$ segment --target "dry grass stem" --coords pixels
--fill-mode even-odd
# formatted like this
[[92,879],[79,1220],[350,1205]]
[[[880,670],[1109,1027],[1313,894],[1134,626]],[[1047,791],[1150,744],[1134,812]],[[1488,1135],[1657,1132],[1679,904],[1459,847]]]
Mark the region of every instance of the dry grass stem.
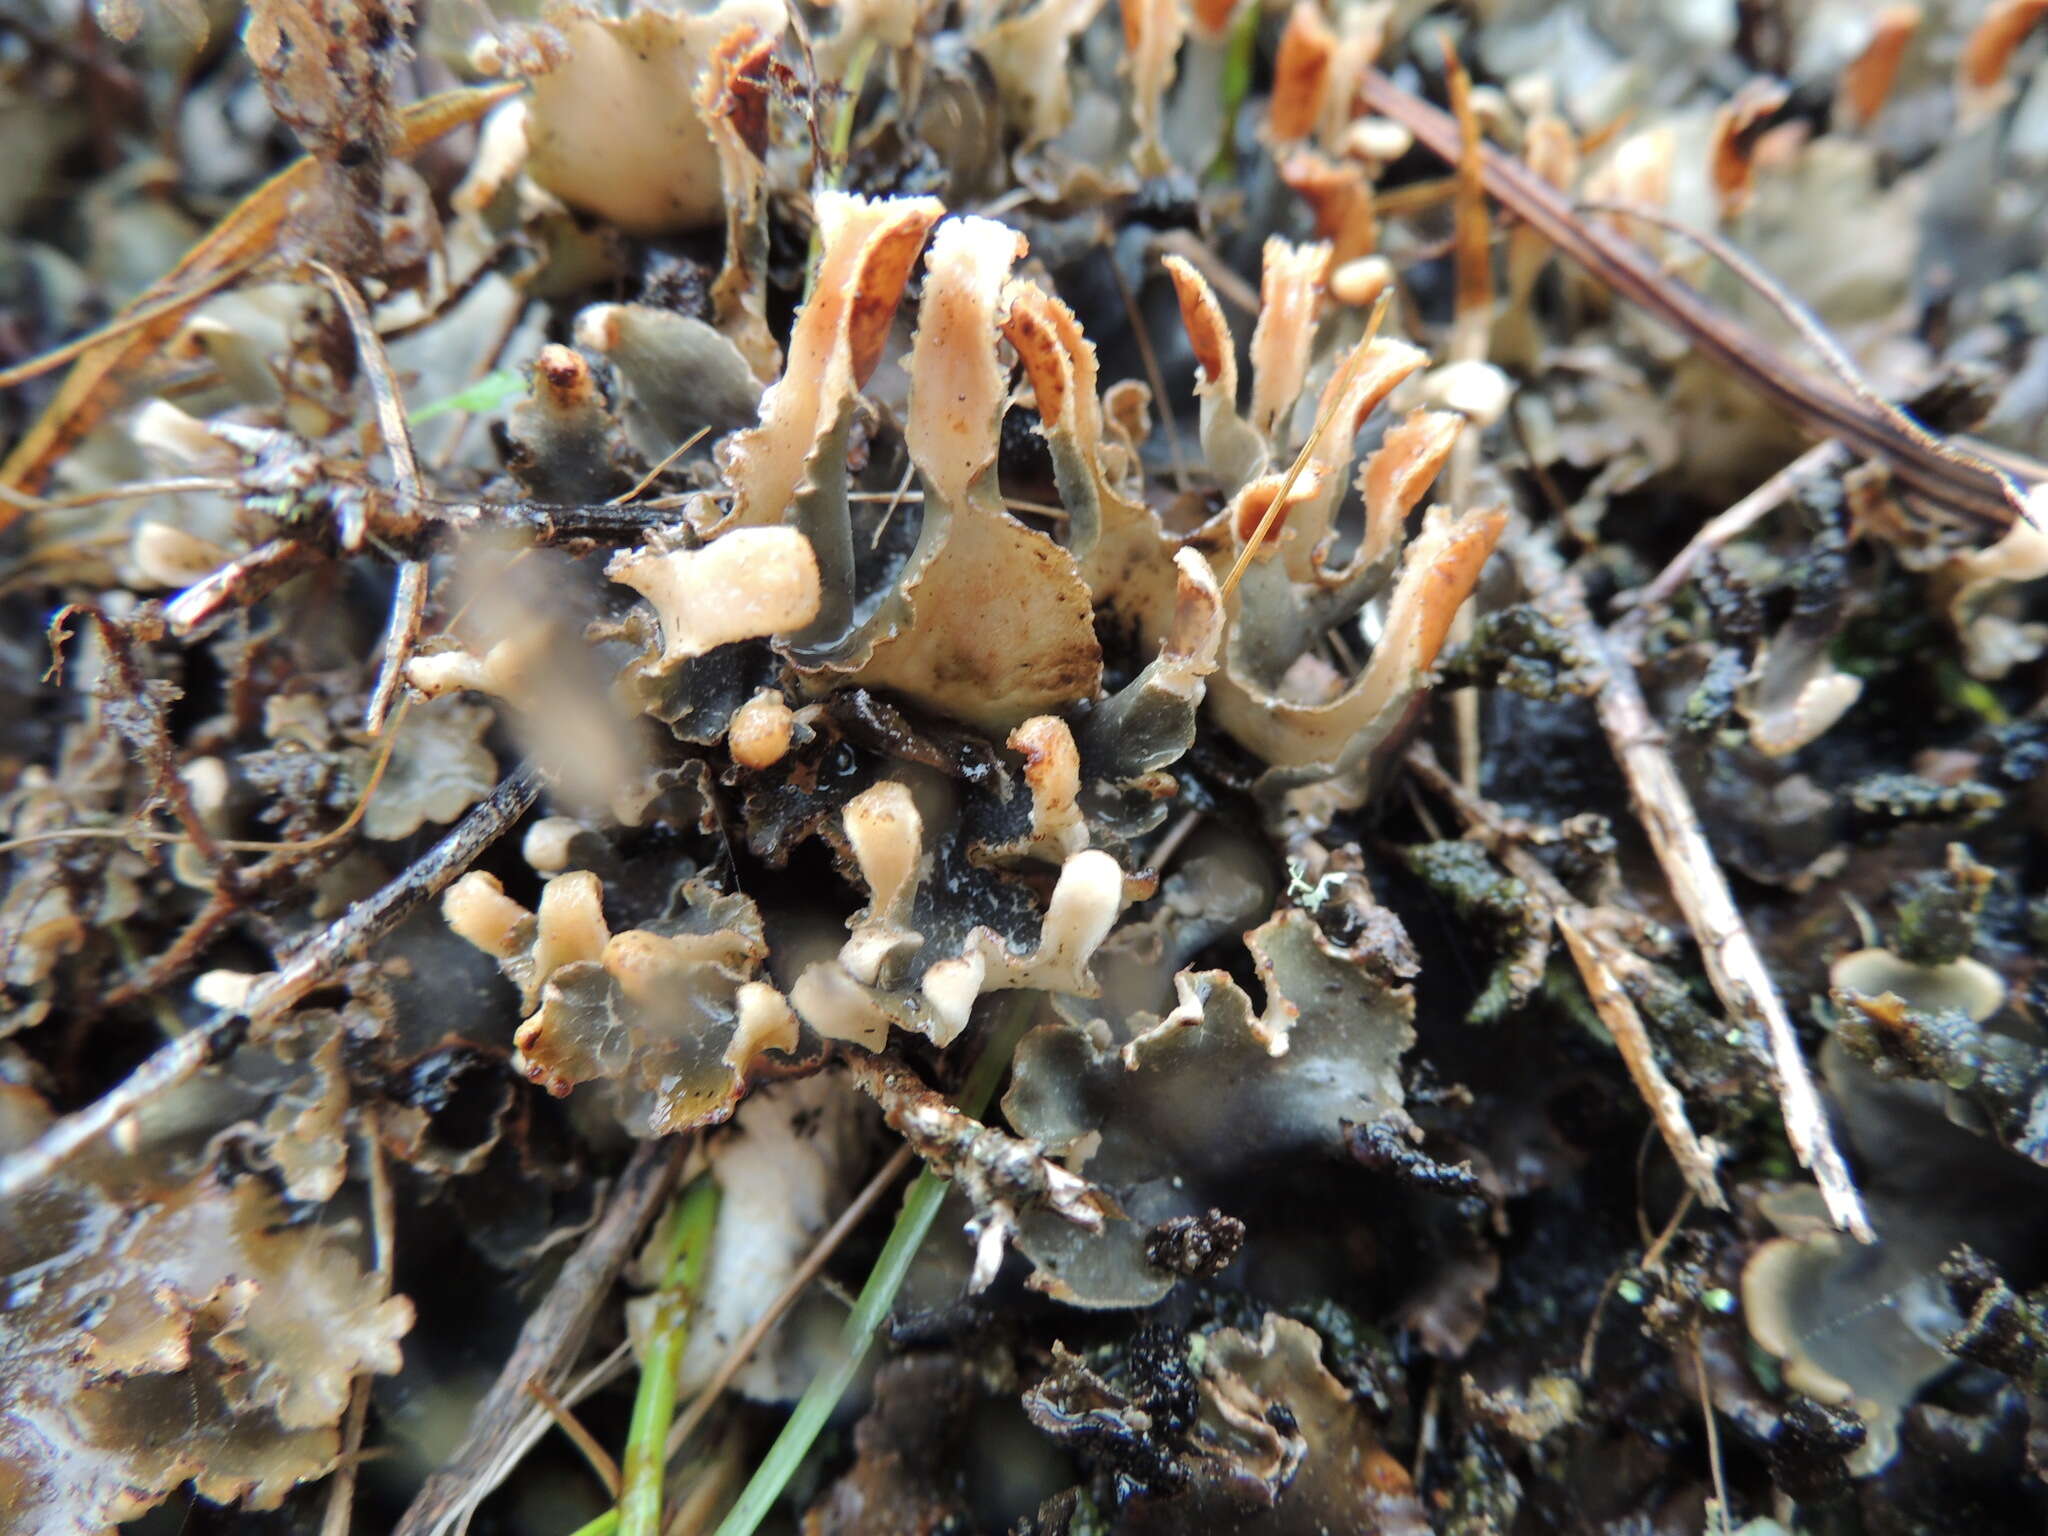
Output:
[[1761,1029],[1771,1055],[1788,1137],[1802,1165],[1814,1173],[1832,1219],[1863,1242],[1874,1241],[1874,1232],[1822,1106],[1793,1025],[1697,819],[1688,795],[1627,661],[1591,619],[1575,581],[1540,537],[1517,539],[1511,552],[1519,575],[1542,609],[1602,668],[1596,703],[1599,721],[1627,781],[1637,813],[1697,943],[1710,981],[1733,1020]]

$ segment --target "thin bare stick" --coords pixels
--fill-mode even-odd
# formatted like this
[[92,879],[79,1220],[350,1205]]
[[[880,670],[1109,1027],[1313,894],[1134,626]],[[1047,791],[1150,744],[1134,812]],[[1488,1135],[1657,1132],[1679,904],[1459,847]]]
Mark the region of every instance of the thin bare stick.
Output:
[[400,392],[391,364],[363,297],[347,277],[318,260],[307,263],[333,291],[353,334],[359,366],[371,391],[379,419],[380,433],[393,462],[394,477],[401,491],[416,497],[424,496],[425,491]]
[[[1856,453],[1886,461],[1903,488],[1945,509],[1985,524],[2002,527],[2023,511],[2010,478],[1951,454],[1933,453],[1837,381],[1794,368],[1757,334],[1663,271],[1653,256],[1622,234],[1579,217],[1566,195],[1488,144],[1481,155],[1486,191],[1600,282],[1687,337],[1708,358],[1742,377],[1764,400],[1793,417],[1817,437],[1836,437]],[[1446,162],[1456,163],[1461,143],[1453,119],[1375,69],[1365,69],[1358,90],[1368,109],[1398,121]],[[2048,479],[2048,466],[2028,463],[2013,471],[2028,482]]]
[[1409,771],[1455,809],[1468,828],[1482,835],[1489,849],[1515,877],[1526,883],[1549,908],[1593,1003],[1690,1190],[1714,1209],[1727,1208],[1714,1176],[1720,1150],[1710,1138],[1702,1139],[1692,1129],[1680,1093],[1658,1066],[1647,1030],[1633,1002],[1614,977],[1618,948],[1601,916],[1579,904],[1560,880],[1522,843],[1509,836],[1496,811],[1444,770],[1426,744],[1417,744],[1408,755]]
[[194,636],[229,608],[253,604],[285,582],[320,563],[323,556],[315,546],[290,538],[274,538],[242,555],[179,594],[164,606],[164,614],[173,634],[183,638]]
[[531,1409],[529,1382],[558,1382],[576,1357],[640,1234],[664,1205],[681,1169],[689,1142],[685,1139],[641,1143],[612,1193],[603,1218],[566,1263],[547,1296],[529,1316],[506,1364],[473,1414],[469,1432],[449,1460],[428,1479],[400,1521],[393,1536],[439,1536],[466,1519],[517,1463],[508,1456]]
[[2014,508],[2025,515],[2025,490],[2007,470],[1962,444],[1952,443],[1933,432],[1871,385],[1857,364],[1810,311],[1740,249],[1711,231],[1703,230],[1663,212],[1630,202],[1579,202],[1581,209],[1625,214],[1670,231],[1701,246],[1763,300],[1792,327],[1845,387],[1928,453],[2000,479]]
[[377,680],[364,714],[364,732],[373,737],[382,733],[392,704],[402,683],[404,667],[415,650],[423,627],[429,588],[429,568],[424,560],[407,560],[400,565],[383,647],[383,656]]
[[630,489],[606,502],[605,506],[621,506],[634,502],[670,467],[687,451],[703,440],[711,429],[708,425],[700,428],[676,446],[654,466]]
[[525,1390],[547,1413],[556,1426],[576,1446],[613,1500],[618,1498],[621,1486],[621,1473],[617,1462],[566,1404],[538,1379],[525,1382]]
[[1725,1209],[1727,1204],[1714,1177],[1720,1150],[1712,1138],[1699,1138],[1691,1128],[1681,1096],[1657,1063],[1649,1034],[1632,999],[1620,986],[1602,951],[1606,948],[1581,925],[1585,912],[1561,907],[1553,914],[1596,1010],[1611,1035],[1637,1089],[1690,1189],[1710,1208]]
[[1158,845],[1151,851],[1148,861],[1154,871],[1162,875],[1187,839],[1196,829],[1206,814],[1197,809],[1185,812],[1165,834]]
[[[361,1110],[361,1133],[370,1198],[375,1270],[385,1296],[390,1293],[394,1270],[395,1204],[378,1130],[375,1104],[365,1104]],[[371,1376],[364,1372],[353,1383],[341,1450],[329,1491],[321,1528],[322,1536],[348,1536],[370,1396]]]
[[[895,491],[890,496],[887,504],[871,538],[871,550],[878,548],[880,540],[899,506],[911,496],[910,483],[916,473],[916,464],[907,463]],[[862,500],[868,493],[855,493],[849,500]],[[917,493],[917,499],[922,500],[922,493]]]
[[1510,556],[1537,605],[1598,667],[1597,715],[1629,786],[1634,806],[1701,952],[1708,979],[1731,1016],[1747,1026],[1760,1027],[1769,1047],[1788,1137],[1803,1166],[1812,1170],[1833,1221],[1863,1242],[1874,1238],[1866,1211],[1835,1140],[1801,1050],[1796,1031],[1701,828],[1689,797],[1630,667],[1590,617],[1581,591],[1554,551],[1538,536],[1514,539]]
[[273,1020],[389,933],[424,902],[437,895],[525,814],[539,795],[539,772],[525,765],[507,777],[430,850],[368,900],[355,905],[291,955],[282,968],[256,983],[239,1011],[224,1013],[161,1047],[120,1084],[87,1108],[59,1119],[31,1144],[0,1160],[0,1202],[42,1185],[64,1164],[128,1117],[213,1063],[232,1055],[253,1029]]
[[241,489],[235,480],[217,477],[190,476],[156,481],[136,482],[54,498],[30,495],[0,484],[0,501],[21,509],[44,514],[90,508],[109,503],[188,493],[233,493]]
[[1633,595],[1634,612],[1626,622],[1636,625],[1651,610],[1671,600],[1708,555],[1736,539],[1781,505],[1801,481],[1843,465],[1847,456],[1840,444],[1831,440],[1811,447],[1752,491],[1707,522],[1653,580]]
[[1691,1210],[1692,1196],[1688,1191],[1681,1199],[1663,1228],[1645,1250],[1639,1267],[1653,1273],[1662,1273],[1663,1259],[1682,1227]]
[[[423,501],[427,493],[413,444],[398,381],[363,297],[345,276],[317,260],[308,264],[329,286],[344,312],[354,338],[359,366],[372,392],[382,436],[401,495]],[[381,734],[389,708],[403,679],[404,668],[419,640],[428,592],[428,574],[424,561],[410,560],[401,566],[385,637],[383,660],[364,717],[364,731],[371,736]]]
[[762,1315],[739,1337],[679,1418],[668,1436],[665,1455],[672,1460],[775,1326],[813,1282],[834,1253],[914,1160],[915,1154],[907,1144],[900,1147],[821,1236]]

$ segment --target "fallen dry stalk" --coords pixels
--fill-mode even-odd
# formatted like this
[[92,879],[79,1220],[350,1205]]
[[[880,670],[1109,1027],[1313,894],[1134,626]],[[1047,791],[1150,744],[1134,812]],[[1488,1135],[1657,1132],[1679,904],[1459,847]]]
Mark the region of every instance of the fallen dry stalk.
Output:
[[0,1201],[10,1200],[43,1183],[63,1165],[132,1114],[238,1049],[253,1027],[278,1017],[387,935],[423,903],[437,895],[526,813],[538,796],[540,780],[537,770],[524,766],[509,775],[429,851],[369,899],[356,904],[292,954],[282,967],[257,983],[239,1011],[225,1013],[162,1046],[120,1084],[86,1108],[59,1119],[31,1144],[0,1160]]
[[1802,1164],[1813,1172],[1832,1219],[1863,1242],[1875,1239],[1868,1217],[1831,1130],[1790,1019],[1734,900],[1625,654],[1592,620],[1579,586],[1547,543],[1535,536],[1512,540],[1511,559],[1535,602],[1592,661],[1598,673],[1597,716],[1629,785],[1634,806],[1699,948],[1709,981],[1733,1018],[1762,1028],[1770,1051],[1788,1137]]
[[394,1536],[434,1536],[465,1520],[515,1466],[523,1425],[537,1413],[528,1384],[558,1382],[579,1353],[598,1314],[641,1233],[662,1208],[681,1170],[687,1139],[642,1142],[625,1169],[601,1219],[569,1259],[541,1304],[530,1314],[505,1365],[472,1416],[470,1431],[454,1454],[426,1482],[397,1525]]
[[1690,1188],[1708,1207],[1727,1208],[1714,1176],[1720,1150],[1712,1138],[1700,1139],[1690,1126],[1681,1095],[1657,1064],[1649,1034],[1634,1003],[1618,981],[1608,959],[1606,942],[1581,925],[1584,912],[1559,907],[1554,918],[1584,982],[1592,1004],[1611,1035],[1636,1086]]
[[[1817,437],[1838,438],[1857,453],[1886,462],[1902,488],[1944,510],[1988,526],[2005,526],[2021,510],[2012,488],[1973,455],[1933,452],[1839,382],[1798,369],[1748,328],[1662,269],[1652,256],[1623,235],[1580,217],[1568,197],[1489,144],[1480,155],[1486,191],[1606,286],[1686,336],[1697,349],[1748,382],[1760,396],[1792,416]],[[1358,91],[1367,108],[1405,125],[1431,151],[1454,165],[1460,158],[1460,137],[1454,120],[1373,68],[1364,70]],[[2025,480],[2048,479],[2048,467],[2027,462],[2013,471]]]
[[[355,343],[359,368],[372,391],[382,437],[400,492],[416,504],[425,500],[427,493],[413,444],[400,391],[386,351],[360,292],[343,274],[315,260],[308,265],[329,286],[346,317]],[[380,734],[420,635],[428,593],[428,569],[424,560],[414,558],[401,564],[384,642],[382,663],[364,717],[364,732],[373,736]]]
[[1526,883],[1549,908],[1590,996],[1687,1185],[1704,1203],[1721,1210],[1727,1207],[1715,1177],[1720,1151],[1711,1138],[1700,1138],[1690,1125],[1680,1093],[1660,1068],[1640,1013],[1613,973],[1620,955],[1601,915],[1582,906],[1542,861],[1509,835],[1494,810],[1444,769],[1426,744],[1419,744],[1408,753],[1408,768],[1423,784],[1455,809],[1469,831],[1480,832],[1488,848],[1514,876]]

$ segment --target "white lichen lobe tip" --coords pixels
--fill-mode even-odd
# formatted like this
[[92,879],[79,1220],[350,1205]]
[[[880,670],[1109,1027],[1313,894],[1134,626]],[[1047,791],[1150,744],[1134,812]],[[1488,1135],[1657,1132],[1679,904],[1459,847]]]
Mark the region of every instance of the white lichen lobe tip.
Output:
[[603,915],[601,879],[589,871],[575,871],[553,878],[543,889],[537,911],[538,931],[532,955],[536,977],[544,979],[565,964],[602,960],[611,937]]
[[471,871],[452,884],[442,897],[442,913],[450,928],[470,944],[497,959],[507,958],[519,948],[515,931],[519,923],[531,915],[527,909],[505,894],[497,878],[483,871]]
[[697,550],[655,550],[644,547],[620,552],[606,566],[606,576],[639,592],[655,610],[664,640],[662,662],[671,665],[729,643],[799,630],[816,618],[821,602],[821,577],[810,541],[796,529],[778,526],[735,529]]
[[539,819],[527,831],[521,845],[522,856],[530,867],[543,874],[560,874],[568,868],[573,841],[584,829],[581,823],[570,817],[552,816]]
[[728,730],[728,743],[734,761],[743,767],[758,770],[771,767],[787,753],[793,738],[795,715],[781,695],[773,689],[763,689],[736,711]]
[[876,916],[902,902],[914,889],[922,853],[922,821],[909,788],[899,782],[887,781],[872,786],[849,801],[843,814],[844,827],[856,861],[872,896],[871,913]]
[[742,1071],[763,1050],[772,1049],[785,1053],[795,1053],[799,1042],[797,1018],[788,1001],[774,986],[761,982],[752,981],[741,984],[735,996],[736,1026],[724,1058],[726,1065],[736,1072]]

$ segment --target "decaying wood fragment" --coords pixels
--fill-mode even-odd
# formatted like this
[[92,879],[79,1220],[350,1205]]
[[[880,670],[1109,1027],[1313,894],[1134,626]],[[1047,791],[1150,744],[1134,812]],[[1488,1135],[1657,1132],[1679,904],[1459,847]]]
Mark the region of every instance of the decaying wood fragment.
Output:
[[[399,390],[391,365],[362,296],[344,275],[317,261],[309,264],[330,288],[344,312],[356,344],[359,365],[372,390],[382,435],[399,489],[416,505],[427,495]],[[426,562],[414,558],[401,565],[384,643],[382,664],[365,713],[364,730],[373,736],[380,733],[422,629],[428,590]]]
[[1046,1157],[1039,1146],[978,1122],[924,1084],[910,1068],[887,1057],[856,1050],[846,1053],[847,1066],[857,1084],[881,1105],[885,1119],[931,1167],[957,1180],[976,1208],[976,1255],[970,1291],[982,1291],[992,1282],[1015,1226],[1019,1209],[1037,1203],[1090,1232],[1100,1231],[1106,1217],[1115,1213],[1113,1204],[1087,1181]]

